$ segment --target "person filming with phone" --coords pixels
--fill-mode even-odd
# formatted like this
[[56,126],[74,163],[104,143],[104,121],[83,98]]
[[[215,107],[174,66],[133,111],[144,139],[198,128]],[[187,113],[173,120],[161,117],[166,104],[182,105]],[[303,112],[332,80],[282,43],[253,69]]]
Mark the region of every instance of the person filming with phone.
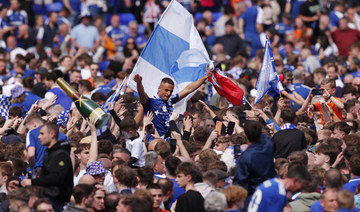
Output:
[[342,110],[344,109],[344,105],[340,98],[335,97],[336,87],[335,80],[328,78],[321,80],[320,86],[320,90],[316,89],[315,88],[312,92],[313,95],[321,95],[325,99],[316,102],[312,105],[309,106],[310,110],[316,111],[320,111],[321,117],[321,125],[323,125],[328,122],[333,121],[341,121],[343,120],[342,115]]

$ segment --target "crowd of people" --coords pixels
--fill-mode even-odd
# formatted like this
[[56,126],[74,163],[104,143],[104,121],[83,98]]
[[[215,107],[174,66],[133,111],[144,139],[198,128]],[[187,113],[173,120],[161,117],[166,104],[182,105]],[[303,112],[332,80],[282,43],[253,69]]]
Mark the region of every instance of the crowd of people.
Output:
[[[148,212],[170,211],[183,212],[258,211],[357,211],[360,207],[360,134],[359,130],[360,110],[360,5],[358,1],[296,0],[279,1],[273,0],[221,0],[179,1],[194,17],[194,23],[212,60],[219,64],[225,74],[245,92],[242,105],[233,105],[217,92],[207,80],[212,74],[210,68],[205,76],[187,86],[178,93],[174,93],[174,81],[168,77],[161,80],[157,94],[146,94],[141,75],[134,75],[137,91],[124,87],[116,102],[106,102],[121,83],[129,77],[158,20],[170,2],[166,0],[133,1],[91,0],[36,1],[0,0],[0,211],[70,211]],[[89,98],[101,106],[107,104],[110,121],[103,127],[96,129],[96,119],[82,117],[80,110],[55,82],[61,76],[84,97]],[[256,85],[262,66],[264,52],[263,45],[266,35],[271,42],[275,69],[279,80],[255,105]],[[193,92],[184,115],[173,112],[175,104]]]

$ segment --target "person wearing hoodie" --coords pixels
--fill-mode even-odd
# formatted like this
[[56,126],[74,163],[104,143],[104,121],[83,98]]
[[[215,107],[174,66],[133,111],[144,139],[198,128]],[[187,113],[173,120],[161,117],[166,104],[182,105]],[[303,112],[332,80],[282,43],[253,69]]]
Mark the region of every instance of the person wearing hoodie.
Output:
[[234,185],[240,185],[248,191],[248,196],[245,202],[245,209],[246,209],[253,194],[258,186],[265,181],[276,176],[273,160],[274,154],[274,145],[270,137],[262,133],[262,127],[260,123],[256,121],[251,120],[247,120],[244,126],[245,136],[248,144],[248,148],[239,156],[236,166],[236,170],[234,178]]
[[70,157],[70,147],[71,147],[69,142],[58,142],[59,128],[57,124],[50,122],[46,122],[40,129],[40,133],[39,138],[43,146],[47,146],[47,154],[44,158],[44,162],[40,174],[39,178],[33,179],[26,179],[21,182],[22,187],[28,186],[35,185],[44,187],[44,194],[51,202],[53,206],[55,211],[62,211],[64,204],[69,201],[72,193],[73,185],[73,172],[72,163]]
[[304,188],[302,192],[295,201],[289,203],[289,204],[291,207],[293,212],[305,212],[310,211],[310,208],[312,204],[319,200],[320,200],[321,194],[317,192],[319,181],[318,177],[313,175],[312,178],[311,182]]

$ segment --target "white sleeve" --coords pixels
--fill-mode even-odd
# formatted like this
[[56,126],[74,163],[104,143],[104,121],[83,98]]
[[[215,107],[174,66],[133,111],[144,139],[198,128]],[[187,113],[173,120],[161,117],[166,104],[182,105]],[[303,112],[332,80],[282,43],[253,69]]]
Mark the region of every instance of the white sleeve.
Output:
[[36,39],[41,40],[43,39],[44,33],[44,27],[40,27],[36,36]]
[[26,137],[26,150],[30,144],[30,135],[29,137],[30,132],[31,131],[27,132]]
[[258,12],[256,20],[256,24],[263,24],[264,20],[264,13],[262,8],[258,7],[257,8]]
[[46,92],[45,97],[43,98],[48,99],[49,99],[55,95],[54,93],[50,92]]
[[259,206],[262,200],[262,191],[259,189],[257,189],[255,193],[253,195],[249,204],[248,211],[249,212],[257,212],[259,208]]
[[143,153],[143,149],[142,140],[138,139],[140,140],[136,140],[136,143],[135,141],[132,147],[131,153],[131,157],[133,157],[139,159],[140,159],[142,155],[141,154]]

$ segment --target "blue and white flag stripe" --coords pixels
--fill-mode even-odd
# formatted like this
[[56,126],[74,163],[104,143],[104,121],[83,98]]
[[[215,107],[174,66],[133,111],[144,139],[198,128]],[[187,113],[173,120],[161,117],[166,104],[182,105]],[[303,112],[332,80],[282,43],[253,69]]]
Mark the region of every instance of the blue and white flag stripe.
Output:
[[[151,97],[157,94],[159,84],[164,77],[172,78],[175,82],[174,94],[178,93],[190,83],[204,76],[206,64],[210,59],[197,30],[193,22],[193,16],[179,3],[175,0],[172,0],[160,19],[155,29],[149,39],[139,58],[129,79],[128,84],[133,90],[137,90],[136,85],[133,79],[136,74],[140,74],[143,78],[142,82],[146,93]],[[194,63],[201,66],[196,66],[193,64],[180,64],[179,60],[182,53],[185,51],[194,49],[200,52],[203,58],[202,63]],[[192,96],[190,95],[175,105],[175,112],[180,113],[185,112],[186,101]],[[187,57],[192,54],[199,56],[194,50],[183,57]]]
[[108,98],[102,106],[102,110],[103,108],[104,112],[109,113],[108,104],[112,102],[114,105],[117,100],[117,99],[120,94],[124,84],[126,80],[126,76],[121,83],[117,88],[113,94]]
[[257,92],[255,97],[255,101],[254,104],[256,105],[265,94],[272,88],[272,84],[278,82],[278,77],[275,68],[273,56],[270,46],[270,42],[268,38],[269,37],[266,37],[265,48],[262,64],[257,82],[255,88]]

